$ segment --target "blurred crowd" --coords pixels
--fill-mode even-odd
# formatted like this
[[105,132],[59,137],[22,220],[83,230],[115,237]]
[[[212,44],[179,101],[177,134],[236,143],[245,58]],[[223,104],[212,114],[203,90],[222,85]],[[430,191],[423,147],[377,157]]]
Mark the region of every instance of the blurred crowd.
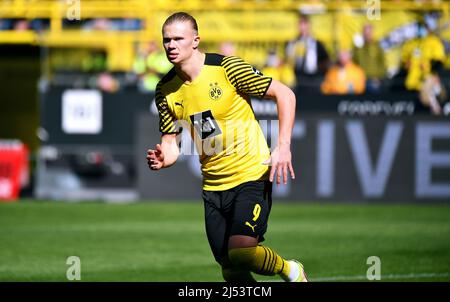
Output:
[[[296,87],[328,95],[345,94],[361,94],[365,93],[378,94],[394,90],[415,91],[423,105],[430,108],[430,112],[437,115],[441,114],[443,103],[447,101],[447,86],[442,75],[445,71],[444,65],[447,55],[446,42],[437,35],[436,23],[433,19],[421,18],[409,30],[411,35],[403,40],[401,46],[401,59],[400,68],[394,72],[390,72],[386,63],[385,48],[386,40],[381,41],[374,38],[375,23],[366,22],[360,30],[360,34],[356,36],[352,47],[337,49],[332,53],[325,47],[324,43],[314,37],[309,15],[300,15],[298,21],[298,37],[286,43],[283,53],[274,49],[269,49],[264,62],[261,66],[257,66],[264,74],[274,77],[292,88]],[[153,92],[159,79],[171,68],[165,57],[163,50],[158,43],[151,41],[137,45],[136,57],[131,74],[141,92]],[[233,42],[225,41],[214,48],[204,50],[217,52],[226,55],[241,55]]]
[[[309,15],[299,15],[297,27],[298,36],[284,45],[282,51],[278,48],[268,49],[262,64],[256,66],[266,75],[274,77],[292,88],[297,87],[328,95],[345,94],[382,93],[393,90],[415,91],[423,104],[428,107],[433,114],[440,114],[443,103],[447,101],[448,75],[444,67],[450,50],[449,43],[440,37],[436,19],[440,16],[424,15],[404,30],[405,34],[393,38],[375,39],[374,32],[377,23],[366,22],[360,29],[359,34],[355,36],[352,47],[343,48],[335,45],[331,48],[315,37]],[[120,89],[122,82],[117,76],[108,71],[106,52],[97,49],[89,50],[83,49],[69,56],[66,49],[52,56],[51,61],[60,71],[74,69],[95,74],[89,81],[91,86],[95,86],[107,92],[114,92]],[[124,78],[127,84],[134,83],[141,92],[152,93],[158,81],[171,67],[159,42],[147,41],[136,45],[133,67],[126,74]],[[139,19],[113,19],[99,18],[81,21],[81,29],[86,31],[99,30],[121,30],[130,31],[143,29]],[[0,30],[14,30],[21,31],[31,29],[37,31],[45,30],[49,26],[48,22],[40,20],[16,20],[0,19]],[[386,51],[392,41],[401,45],[400,69],[392,71],[388,67],[386,61]],[[208,49],[208,43],[205,51],[218,52],[225,55],[241,55],[235,44],[229,41],[225,41]],[[70,27],[72,22],[66,21],[65,26]]]
[[[353,48],[336,50],[335,60],[332,60],[322,42],[318,40],[312,35],[311,24],[308,16],[301,16],[298,23],[299,36],[294,40],[289,42],[286,48],[285,59],[295,72],[295,84],[299,85],[313,81],[323,94],[347,94],[382,93],[391,90],[392,88],[409,91],[417,91],[420,100],[432,113],[437,115],[441,114],[442,103],[447,102],[446,81],[441,75],[445,73],[444,66],[448,53],[447,43],[436,34],[437,30],[436,23],[431,19],[424,18],[416,22],[410,30],[412,33],[410,39],[406,39],[401,46],[401,62],[399,70],[394,74],[389,74],[381,41],[374,40],[374,25],[370,23],[365,23],[361,29],[361,36],[355,36]],[[390,85],[401,80],[400,85]],[[292,86],[292,80],[284,82]],[[318,78],[320,82],[320,87],[317,82]]]

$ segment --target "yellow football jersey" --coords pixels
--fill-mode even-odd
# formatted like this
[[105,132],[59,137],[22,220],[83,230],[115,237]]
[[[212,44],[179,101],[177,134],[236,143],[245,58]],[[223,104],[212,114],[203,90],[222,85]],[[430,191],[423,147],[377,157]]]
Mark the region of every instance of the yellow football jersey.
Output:
[[239,58],[206,53],[204,65],[199,75],[190,83],[185,83],[176,73],[174,69],[162,78],[156,88],[156,102],[160,119],[160,130],[163,134],[178,133],[184,128],[189,130],[198,152],[200,159],[203,178],[203,189],[210,191],[220,191],[229,189],[248,181],[268,179],[269,166],[262,163],[270,157],[270,151],[260,126],[254,115],[249,96],[263,97],[271,84],[272,78],[264,76],[256,69],[246,62]]

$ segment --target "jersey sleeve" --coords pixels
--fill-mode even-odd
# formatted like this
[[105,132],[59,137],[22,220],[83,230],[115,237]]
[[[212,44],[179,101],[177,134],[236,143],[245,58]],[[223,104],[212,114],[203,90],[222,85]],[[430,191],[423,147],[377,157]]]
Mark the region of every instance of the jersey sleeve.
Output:
[[159,83],[156,88],[155,95],[155,101],[159,116],[159,131],[163,134],[175,134],[180,132],[177,125],[176,121],[177,121],[175,116],[171,110],[169,106],[166,98],[161,90],[161,86]]
[[251,65],[238,57],[234,57],[230,56],[223,59],[222,64],[228,79],[233,86],[239,91],[251,96],[262,98],[265,95],[272,81],[271,77],[264,76],[261,72]]

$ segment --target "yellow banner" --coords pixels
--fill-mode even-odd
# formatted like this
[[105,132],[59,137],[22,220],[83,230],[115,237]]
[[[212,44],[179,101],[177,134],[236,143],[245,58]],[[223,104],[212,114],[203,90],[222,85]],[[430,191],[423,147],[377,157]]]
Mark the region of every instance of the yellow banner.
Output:
[[[274,12],[266,11],[241,11],[237,12],[199,12],[194,15],[198,23],[200,36],[204,42],[217,42],[229,40],[232,41],[286,41],[294,38],[297,34],[297,16],[296,12],[288,12],[278,11]],[[170,15],[166,13],[157,13],[154,24],[156,37],[161,36],[161,27],[165,20]]]

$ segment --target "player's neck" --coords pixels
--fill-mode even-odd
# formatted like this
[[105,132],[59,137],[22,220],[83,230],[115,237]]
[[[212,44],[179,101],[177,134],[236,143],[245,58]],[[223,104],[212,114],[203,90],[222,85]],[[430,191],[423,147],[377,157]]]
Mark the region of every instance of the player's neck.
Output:
[[202,68],[203,68],[205,60],[205,54],[199,51],[197,51],[193,53],[193,55],[187,61],[183,62],[178,66],[175,67],[176,70],[178,75],[181,79],[187,83],[190,83],[195,80],[200,73]]

